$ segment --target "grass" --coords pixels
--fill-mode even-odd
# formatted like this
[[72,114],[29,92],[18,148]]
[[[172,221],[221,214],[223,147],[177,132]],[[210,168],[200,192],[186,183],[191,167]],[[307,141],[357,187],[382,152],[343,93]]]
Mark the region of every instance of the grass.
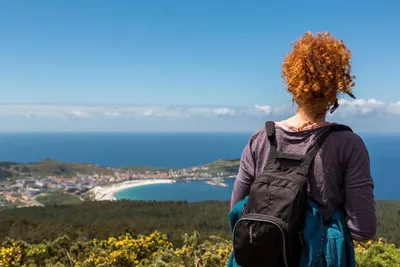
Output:
[[52,205],[57,204],[55,205],[72,204],[79,204],[83,202],[79,197],[73,195],[67,194],[61,191],[54,191],[54,192],[43,194],[37,197],[36,200],[41,203],[45,205]]

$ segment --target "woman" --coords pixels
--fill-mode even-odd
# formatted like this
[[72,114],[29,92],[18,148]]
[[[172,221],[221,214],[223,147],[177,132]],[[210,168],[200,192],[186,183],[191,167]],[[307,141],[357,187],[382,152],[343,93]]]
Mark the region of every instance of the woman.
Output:
[[[307,33],[295,43],[292,51],[286,57],[283,63],[282,74],[288,90],[293,95],[293,101],[298,105],[298,111],[294,116],[276,123],[277,148],[281,151],[298,154],[305,154],[314,143],[316,135],[330,123],[326,121],[326,115],[328,110],[334,111],[338,106],[338,93],[345,93],[354,98],[351,89],[354,85],[350,62],[351,54],[348,48],[340,41],[335,39],[328,33],[314,35]],[[377,222],[375,211],[374,186],[370,171],[369,155],[361,138],[350,131],[339,131],[331,134],[325,142],[315,158],[309,174],[308,195],[319,207],[324,218],[328,219],[337,208],[344,207],[348,226],[353,239],[361,241],[373,238],[376,232]],[[269,152],[269,143],[264,128],[253,135],[244,150],[241,158],[239,172],[235,183],[231,201],[231,208],[239,201],[249,194],[249,190],[255,178],[261,175],[264,169]]]

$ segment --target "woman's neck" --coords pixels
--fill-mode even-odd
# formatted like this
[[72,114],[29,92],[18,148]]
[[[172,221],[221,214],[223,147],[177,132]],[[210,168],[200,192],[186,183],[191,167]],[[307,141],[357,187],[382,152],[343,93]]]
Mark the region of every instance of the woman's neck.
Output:
[[286,123],[293,127],[298,129],[299,131],[307,127],[314,127],[326,123],[326,113],[319,115],[320,116],[313,114],[308,114],[302,110],[298,110],[298,112],[292,117],[284,121]]

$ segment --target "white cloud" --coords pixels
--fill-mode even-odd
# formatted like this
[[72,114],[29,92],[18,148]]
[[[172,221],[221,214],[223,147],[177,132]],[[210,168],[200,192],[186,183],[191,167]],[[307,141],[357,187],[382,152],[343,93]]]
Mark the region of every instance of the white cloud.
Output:
[[84,111],[78,110],[80,109],[76,109],[74,110],[65,112],[66,116],[68,117],[72,117],[78,119],[83,119],[91,117],[91,114],[88,113]]
[[[123,119],[132,118],[160,117],[165,118],[191,118],[200,117],[209,118],[223,116],[233,116],[238,118],[243,117],[266,118],[270,119],[288,117],[296,112],[296,107],[289,105],[274,106],[257,104],[257,105],[247,107],[243,106],[232,106],[228,107],[214,106],[159,106],[155,105],[139,106],[115,106],[53,105],[0,105],[0,117],[15,117],[34,118],[38,119],[43,118],[72,118],[76,119],[97,118]],[[374,99],[366,100],[362,99],[351,101],[342,99],[338,101],[340,105],[338,109],[333,115],[349,117],[380,115],[400,115],[400,101],[395,103],[384,103]]]
[[266,105],[255,105],[255,110],[258,111],[259,111],[268,115],[269,114],[271,113],[272,109],[270,106]]
[[[186,106],[144,105],[121,106],[69,105],[22,105],[0,104],[0,131],[10,131],[16,128],[11,125],[18,124],[23,130],[36,129],[81,129],[85,127],[92,129],[97,127],[104,130],[125,129],[139,130],[147,127],[171,127],[171,130],[176,130],[212,129],[223,129],[224,125],[229,129],[247,129],[251,127],[258,128],[266,120],[281,120],[291,116],[296,113],[296,106],[288,105],[274,106],[260,104],[249,106]],[[365,100],[361,99],[353,101],[340,100],[340,105],[337,111],[333,113],[334,121],[367,128],[372,126],[365,122],[372,118],[381,124],[381,128],[385,130],[392,128],[400,129],[400,125],[395,127],[390,122],[399,118],[400,114],[400,102],[384,103],[374,99]],[[222,121],[215,118],[229,117],[232,119]]]
[[186,110],[190,116],[202,116],[206,117],[215,116],[214,109],[215,108],[205,107],[188,107]]
[[222,116],[234,116],[235,114],[235,110],[227,108],[215,108],[217,109],[213,109],[215,110],[213,111],[215,115]]
[[162,107],[158,107],[156,108],[154,116],[158,117],[169,118],[188,118],[192,115],[188,113],[187,107],[171,106],[166,106],[168,107],[163,106]]
[[374,99],[365,100],[363,99],[359,99],[351,101],[343,99],[339,99],[339,108],[334,113],[334,115],[338,114],[340,116],[361,116],[368,115],[372,113],[376,114],[374,115],[385,113],[385,104],[382,102],[378,101]]
[[23,115],[28,118],[35,118],[36,116],[36,114],[32,111],[30,111],[24,114]]
[[389,113],[397,115],[400,115],[400,101],[395,103],[390,104],[388,108],[387,109]]
[[120,117],[122,114],[119,112],[115,110],[108,110],[103,113],[106,117],[114,118],[117,117]]
[[146,116],[152,116],[154,113],[154,111],[150,109],[148,110],[143,111],[143,115]]
[[125,110],[125,113],[130,116],[141,117],[148,117],[179,118],[185,118],[189,117],[190,114],[188,113],[187,109],[179,107],[169,106],[170,107],[162,106],[153,106],[149,107],[141,107],[140,111],[135,109],[131,109]]
[[346,106],[355,107],[363,107],[378,108],[384,105],[384,103],[376,100],[374,99],[365,100],[363,99],[359,99],[351,101],[343,99],[339,99],[339,104]]
[[44,116],[50,116],[52,115],[52,111],[45,108],[39,108],[39,106],[31,105],[0,105],[0,116],[3,117],[13,117],[34,118]]

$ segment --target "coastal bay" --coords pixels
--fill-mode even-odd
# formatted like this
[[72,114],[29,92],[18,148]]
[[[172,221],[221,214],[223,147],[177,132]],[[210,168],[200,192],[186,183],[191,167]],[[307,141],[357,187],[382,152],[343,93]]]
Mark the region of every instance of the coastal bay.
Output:
[[120,191],[130,188],[141,186],[159,184],[168,184],[175,183],[175,181],[174,180],[162,179],[153,179],[151,180],[141,180],[127,181],[120,183],[103,186],[97,186],[92,189],[92,190],[88,192],[93,194],[93,199],[98,201],[105,200],[117,200],[114,196],[114,194]]
[[173,184],[169,183],[152,184],[134,187],[119,191],[114,194],[114,196],[117,200],[162,201],[184,201],[191,202],[214,201],[230,201],[235,179],[225,179],[223,183],[225,185],[219,185],[209,184],[209,180],[199,181],[201,180],[191,181],[177,181]]
[[196,166],[178,169],[147,166],[106,167],[90,163],[67,163],[46,158],[38,162],[20,163],[8,161],[0,163],[0,204],[0,208],[22,207],[36,205],[44,205],[38,200],[42,200],[47,204],[79,203],[85,199],[98,200],[117,200],[114,196],[117,192],[126,190],[130,188],[160,184],[168,184],[185,181],[202,181],[214,186],[227,187],[223,178],[234,178],[239,168],[239,159],[221,159],[202,166]]

